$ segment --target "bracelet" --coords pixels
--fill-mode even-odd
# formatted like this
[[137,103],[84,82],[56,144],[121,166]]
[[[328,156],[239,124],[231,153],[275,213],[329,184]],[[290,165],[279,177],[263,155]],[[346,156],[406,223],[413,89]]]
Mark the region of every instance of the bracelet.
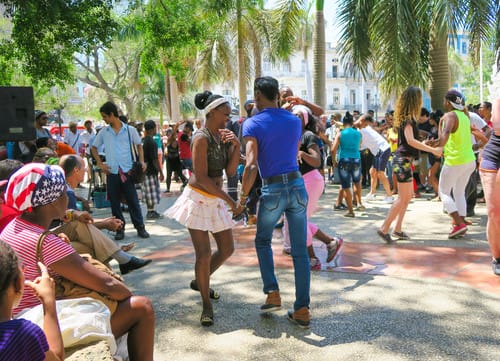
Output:
[[248,198],[248,194],[246,194],[242,192],[240,192],[240,198]]
[[67,215],[68,220],[71,221],[73,220],[74,216],[74,212],[73,210],[69,210],[66,215]]

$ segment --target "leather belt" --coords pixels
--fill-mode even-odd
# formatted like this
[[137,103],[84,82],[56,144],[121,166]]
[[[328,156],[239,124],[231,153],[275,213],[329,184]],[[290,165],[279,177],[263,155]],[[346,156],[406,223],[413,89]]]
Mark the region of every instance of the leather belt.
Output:
[[262,184],[265,185],[274,184],[278,183],[287,184],[288,182],[298,178],[302,177],[300,171],[296,171],[288,173],[273,176],[265,178],[262,179]]

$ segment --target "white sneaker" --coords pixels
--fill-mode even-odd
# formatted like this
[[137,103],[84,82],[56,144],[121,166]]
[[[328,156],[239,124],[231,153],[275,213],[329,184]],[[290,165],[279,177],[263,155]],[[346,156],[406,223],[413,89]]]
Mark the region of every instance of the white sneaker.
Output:
[[370,192],[371,193],[369,193],[364,197],[365,201],[370,201],[375,199],[376,197],[376,195]]
[[391,204],[395,201],[394,200],[393,196],[388,196],[384,198],[384,202],[390,204]]

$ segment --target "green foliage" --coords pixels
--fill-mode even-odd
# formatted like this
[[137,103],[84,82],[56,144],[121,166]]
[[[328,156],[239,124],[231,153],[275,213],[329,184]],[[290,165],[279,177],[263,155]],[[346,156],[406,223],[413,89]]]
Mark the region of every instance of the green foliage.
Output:
[[12,52],[8,58],[18,60],[24,73],[30,76],[35,82],[42,81],[49,85],[61,84],[68,80],[73,79],[73,56],[74,52],[88,53],[95,44],[108,44],[114,34],[116,24],[112,17],[113,0],[0,0],[0,4],[5,5],[7,16],[11,18],[13,24],[11,38],[2,40],[0,46],[12,48]]

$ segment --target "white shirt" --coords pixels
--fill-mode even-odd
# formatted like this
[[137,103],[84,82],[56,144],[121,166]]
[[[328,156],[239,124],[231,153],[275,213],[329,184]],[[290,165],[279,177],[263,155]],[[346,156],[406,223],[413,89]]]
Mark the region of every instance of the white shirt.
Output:
[[69,145],[75,150],[76,154],[79,154],[79,149],[81,142],[81,138],[80,133],[77,129],[76,135],[68,129],[65,130],[64,139],[64,143],[68,144]]
[[95,136],[96,135],[96,131],[92,128],[90,133],[86,130],[83,131],[80,136],[81,142],[82,144],[86,145],[85,153],[88,155],[90,155],[90,150],[91,138]]
[[371,127],[372,126],[367,126],[367,127],[360,129],[362,136],[362,140],[361,149],[368,148],[373,155],[376,156],[380,150],[382,152],[391,147],[385,138]]
[[[473,126],[479,130],[482,130],[487,124],[479,115],[473,112],[470,112],[469,114],[470,122],[471,126]],[[476,139],[475,139],[474,135],[471,135],[472,143],[473,145],[477,143]],[[478,151],[475,152],[479,152],[479,149]]]

